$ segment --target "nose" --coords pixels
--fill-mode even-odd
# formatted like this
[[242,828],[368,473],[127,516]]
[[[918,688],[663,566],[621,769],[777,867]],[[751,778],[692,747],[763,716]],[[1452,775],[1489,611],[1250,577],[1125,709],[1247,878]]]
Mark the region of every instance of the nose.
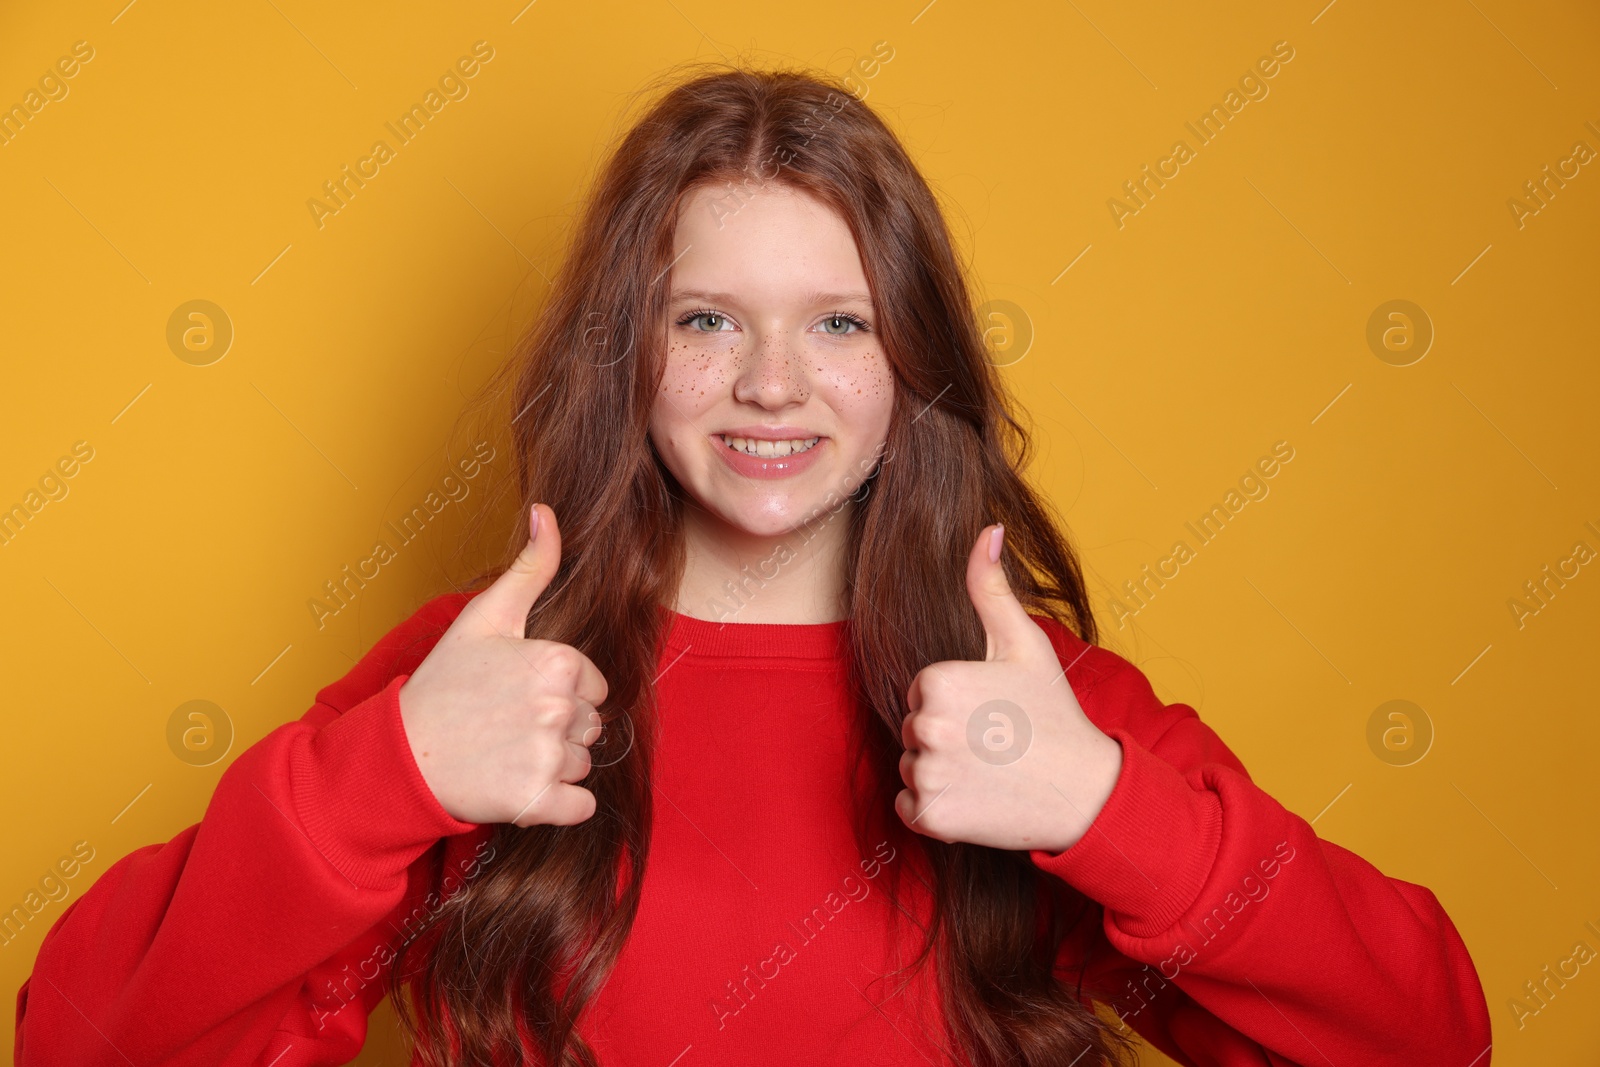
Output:
[[734,382],[734,395],[737,400],[777,411],[790,404],[801,404],[809,397],[810,387],[806,355],[801,346],[782,331],[769,330],[758,336],[750,350],[741,355],[739,369]]

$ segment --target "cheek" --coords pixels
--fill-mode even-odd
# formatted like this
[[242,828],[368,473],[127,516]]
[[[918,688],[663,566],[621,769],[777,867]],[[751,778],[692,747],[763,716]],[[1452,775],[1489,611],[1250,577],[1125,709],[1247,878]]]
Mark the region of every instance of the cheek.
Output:
[[893,397],[893,381],[892,372],[882,351],[873,346],[829,366],[816,368],[819,382],[825,383],[837,411],[857,426],[886,424]]
[[726,391],[732,372],[729,352],[679,341],[669,343],[666,364],[657,398],[656,408],[664,407],[681,421],[685,413],[691,415],[714,404],[720,392]]

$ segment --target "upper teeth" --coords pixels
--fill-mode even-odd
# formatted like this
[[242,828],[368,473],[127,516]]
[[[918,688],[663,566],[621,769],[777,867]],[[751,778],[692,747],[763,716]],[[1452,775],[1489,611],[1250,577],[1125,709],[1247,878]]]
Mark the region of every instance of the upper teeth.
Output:
[[723,439],[730,448],[741,451],[749,455],[769,458],[786,456],[807,451],[820,440],[820,436],[803,439],[795,439],[774,441],[762,439],[743,438],[723,435]]

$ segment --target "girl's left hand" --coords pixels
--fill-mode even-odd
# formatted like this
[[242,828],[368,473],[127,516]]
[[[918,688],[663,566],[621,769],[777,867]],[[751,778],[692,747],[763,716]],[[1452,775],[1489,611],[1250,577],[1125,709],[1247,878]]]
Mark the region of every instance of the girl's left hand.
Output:
[[912,681],[907,697],[910,713],[903,723],[900,774],[907,787],[896,798],[896,812],[911,829],[945,842],[963,842],[1009,850],[1065,851],[1080,839],[1102,809],[1121,773],[1122,746],[1097,728],[1082,711],[1049,638],[1012,593],[998,559],[1004,530],[994,525],[983,529],[968,559],[967,589],[988,636],[985,661],[942,661],[925,666]]

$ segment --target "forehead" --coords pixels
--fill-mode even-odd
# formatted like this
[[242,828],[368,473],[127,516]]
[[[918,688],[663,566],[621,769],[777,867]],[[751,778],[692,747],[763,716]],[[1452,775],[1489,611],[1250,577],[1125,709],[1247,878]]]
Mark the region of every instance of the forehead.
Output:
[[703,187],[684,199],[675,231],[671,278],[673,294],[693,292],[727,303],[729,297],[802,299],[807,303],[826,302],[825,297],[863,297],[869,292],[857,245],[845,219],[831,207],[807,193],[774,183],[740,190],[737,196],[726,186]]

